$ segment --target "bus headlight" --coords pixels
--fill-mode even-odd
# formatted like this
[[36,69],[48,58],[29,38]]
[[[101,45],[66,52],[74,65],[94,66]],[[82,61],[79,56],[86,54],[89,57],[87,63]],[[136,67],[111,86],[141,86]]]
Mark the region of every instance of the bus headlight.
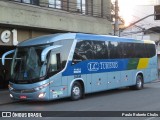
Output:
[[52,82],[51,82],[44,84],[33,89],[36,91],[38,91],[50,85]]
[[13,96],[14,95],[10,94],[10,97],[13,98]]
[[47,93],[40,93],[38,97],[40,98],[44,98],[46,94]]

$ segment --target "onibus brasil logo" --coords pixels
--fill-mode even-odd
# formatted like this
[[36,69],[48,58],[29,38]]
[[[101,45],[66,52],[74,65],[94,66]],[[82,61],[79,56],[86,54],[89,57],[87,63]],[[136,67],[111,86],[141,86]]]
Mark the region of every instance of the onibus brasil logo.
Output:
[[114,69],[118,68],[118,62],[89,62],[87,66],[88,70],[91,71],[96,71],[110,69]]

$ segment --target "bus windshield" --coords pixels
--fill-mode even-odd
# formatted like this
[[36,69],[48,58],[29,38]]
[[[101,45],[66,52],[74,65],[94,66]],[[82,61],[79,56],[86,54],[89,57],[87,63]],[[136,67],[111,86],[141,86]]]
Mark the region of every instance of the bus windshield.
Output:
[[18,47],[15,52],[14,57],[12,62],[11,71],[11,79],[14,80],[20,80],[24,81],[29,80],[40,78],[46,75],[47,64],[47,60],[43,62],[41,62],[41,54],[43,50],[44,49],[50,45],[42,45],[40,46],[23,47]]
[[[54,43],[50,43],[46,45],[41,45],[22,47],[18,47],[16,48],[12,62],[11,69],[11,77],[10,81],[14,83],[21,84],[33,83],[44,80],[47,76],[48,77],[52,76],[59,72],[63,69],[65,68],[66,64],[69,54],[73,41],[74,40],[62,40],[60,41],[55,41]],[[57,45],[64,46],[59,48],[55,51],[55,49],[50,50],[50,51],[47,55],[45,60],[40,60],[42,59],[41,56],[44,49],[49,47],[50,46],[55,46]]]

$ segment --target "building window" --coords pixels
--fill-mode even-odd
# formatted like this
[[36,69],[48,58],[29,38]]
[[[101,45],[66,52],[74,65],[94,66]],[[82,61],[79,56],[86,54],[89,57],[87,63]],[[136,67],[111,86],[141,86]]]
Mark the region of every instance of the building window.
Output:
[[61,0],[49,0],[49,7],[60,9],[61,9]]
[[79,12],[83,14],[85,14],[86,7],[85,3],[86,5],[85,0],[77,0],[77,12]]
[[22,0],[23,3],[31,3],[31,0]]
[[39,0],[15,0],[13,1],[20,2],[29,4],[38,5],[39,5]]

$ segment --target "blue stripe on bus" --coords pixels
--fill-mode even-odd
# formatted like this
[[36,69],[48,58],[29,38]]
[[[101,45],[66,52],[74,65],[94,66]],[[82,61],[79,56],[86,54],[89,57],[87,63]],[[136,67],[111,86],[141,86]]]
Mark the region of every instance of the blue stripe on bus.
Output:
[[113,60],[86,60],[73,65],[72,66],[72,61],[69,62],[65,70],[62,75],[65,76],[80,74],[84,74],[99,73],[106,72],[119,71],[126,70],[127,68],[127,64],[128,66],[129,59],[115,59]]

